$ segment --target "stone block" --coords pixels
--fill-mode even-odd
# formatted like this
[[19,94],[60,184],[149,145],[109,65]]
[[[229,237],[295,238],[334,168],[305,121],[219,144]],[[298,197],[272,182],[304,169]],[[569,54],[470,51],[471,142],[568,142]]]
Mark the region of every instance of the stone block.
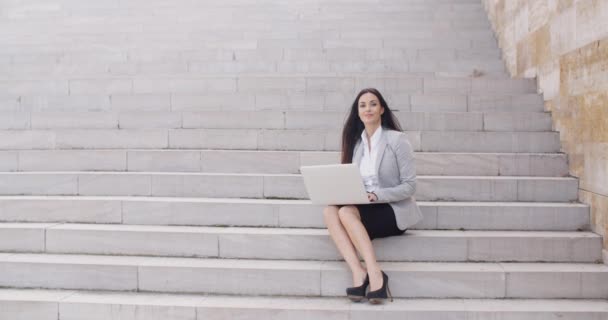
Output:
[[[463,297],[472,298],[496,298],[504,296],[505,285],[503,271],[497,264],[477,264],[465,267],[461,264],[450,264],[412,263],[409,267],[396,263],[383,263],[383,269],[394,283],[399,283],[399,287],[392,287],[391,291],[395,297],[420,298],[432,297],[437,298]],[[321,273],[322,295],[327,296],[342,295],[343,287],[352,281],[343,263],[329,262],[323,264]]]
[[28,198],[16,198],[2,199],[0,206],[0,220],[12,222],[61,222],[92,223],[121,223],[121,203],[116,201],[108,200],[98,200],[65,198],[61,199],[42,197],[38,197],[34,199]]
[[498,205],[487,204],[453,205],[442,205],[437,207],[438,213],[437,229],[457,229],[462,228],[472,230],[552,230],[556,231],[587,230],[589,209],[582,205],[576,206],[565,204],[546,205],[541,203],[537,204],[519,204],[515,203]]
[[36,111],[102,111],[111,109],[110,99],[109,95],[94,94],[90,95],[75,95],[72,93],[69,95],[29,95],[21,97],[21,107],[23,110]]
[[219,173],[223,172],[244,173],[299,173],[300,159],[299,154],[295,152],[255,151],[235,151],[206,150],[201,153],[200,167],[202,172],[214,172]]
[[73,174],[34,173],[2,173],[0,176],[0,194],[7,195],[75,195],[78,187],[77,175]]
[[[608,292],[605,285],[608,280],[608,276],[606,276],[606,267],[599,265],[592,265],[572,264],[568,265],[560,264],[536,265],[520,264],[509,264],[505,263],[500,265],[502,265],[506,273],[507,290],[505,295],[509,298],[537,298],[541,297],[555,299],[568,297],[573,298],[585,299],[605,297]],[[594,281],[594,285],[588,286],[590,280]],[[604,287],[599,292],[594,288]]]
[[205,233],[202,229],[190,227],[136,226],[86,225],[70,224],[48,228],[46,232],[46,251],[53,253],[120,255],[176,256],[187,257],[191,256],[202,257],[218,257],[218,236],[212,233]]
[[394,112],[401,125],[404,130],[413,131],[479,131],[483,130],[482,114],[466,113],[447,113],[425,112]]
[[5,95],[66,95],[72,93],[78,93],[75,91],[70,91],[68,85],[68,81],[64,80],[0,80],[0,91]]
[[515,175],[520,176],[540,176],[563,177],[568,175],[568,165],[566,156],[563,154],[508,154],[502,154],[498,156],[499,160],[499,175],[511,176]]
[[[558,233],[538,232],[522,232],[519,237],[511,232],[502,233],[498,231],[477,237],[473,237],[469,240],[468,259],[472,261],[519,261],[542,262],[587,262],[591,263],[599,259],[599,255],[601,244],[600,238],[590,235],[581,235],[577,232],[562,232]],[[475,235],[474,231],[468,233]]]
[[203,92],[224,93],[231,93],[236,92],[237,84],[237,80],[233,78],[224,77],[226,78],[137,78],[133,80],[133,93],[138,94],[199,94]]
[[[257,50],[243,49],[236,50],[224,49],[186,49],[175,53],[175,54],[171,53],[168,56],[169,59],[174,59],[176,54],[180,59],[187,61],[228,61],[233,60],[236,53],[247,52],[254,52]],[[151,54],[148,52],[144,52],[141,54]],[[158,58],[153,56],[154,60],[158,60]]]
[[0,249],[4,252],[45,252],[45,229],[52,225],[50,224],[46,224],[34,223],[30,224],[14,223],[7,224],[5,223],[0,226]]
[[127,156],[128,162],[127,166],[129,171],[158,172],[201,172],[201,155],[199,151],[175,150],[163,150],[155,151],[133,150],[128,152]]
[[321,94],[313,94],[295,93],[293,94],[288,94],[284,95],[278,94],[256,94],[255,99],[255,110],[292,110],[315,111],[322,111],[325,105],[325,95]]
[[276,71],[280,73],[297,73],[295,74],[304,73],[326,73],[333,70],[333,65],[328,62],[322,61],[300,61],[296,62],[292,61],[277,61]]
[[220,257],[225,258],[274,259],[305,260],[313,259],[318,260],[332,260],[339,259],[339,254],[333,243],[329,239],[325,230],[321,230],[313,232],[304,230],[300,235],[297,231],[285,232],[259,232],[249,229],[250,232],[245,231],[237,233],[228,233],[219,235],[220,247]]
[[28,150],[19,152],[19,170],[22,171],[123,171],[127,169],[127,158],[126,151],[114,150]]
[[146,225],[191,225],[214,226],[277,226],[278,217],[273,205],[261,203],[252,203],[248,201],[241,201],[234,199],[230,201],[211,201],[144,201],[132,200],[123,202],[123,222],[127,224]]
[[341,131],[335,130],[331,130],[326,132],[325,137],[325,141],[323,150],[332,151],[337,151],[341,150]]
[[485,131],[551,131],[552,124],[551,119],[551,115],[547,113],[533,112],[520,113],[516,112],[494,112],[492,113],[484,113],[483,117],[484,127]]
[[263,177],[264,189],[264,197],[269,198],[294,198],[299,199],[308,198],[308,197],[301,175],[266,175]]
[[69,94],[104,94],[108,95],[119,94],[129,94],[133,92],[134,86],[133,80],[127,79],[83,79],[79,80],[69,80]]
[[297,227],[320,228],[326,228],[322,214],[324,206],[318,205],[312,205],[309,203],[296,203],[290,204],[284,203],[286,204],[279,204],[277,209],[278,213],[279,227]]
[[132,304],[120,302],[114,302],[98,303],[94,302],[84,303],[71,302],[75,297],[71,297],[70,301],[65,301],[60,304],[60,313],[63,320],[76,320],[86,317],[91,320],[96,320],[109,319],[113,317],[118,317],[124,320],[159,320],[168,319],[191,320],[196,320],[196,311],[194,307],[162,305],[156,305],[153,298],[141,304]]
[[266,49],[276,49],[280,48],[289,49],[319,49],[324,48],[324,42],[320,39],[261,39],[257,41],[257,48]]
[[241,76],[237,78],[238,84],[238,92],[246,92],[258,94],[273,92],[280,92],[292,94],[293,93],[305,93],[307,86],[307,79],[303,77],[290,77],[288,82],[286,79],[277,77],[251,77]]
[[303,166],[319,165],[332,164],[336,164],[340,163],[341,156],[340,152],[311,152],[300,152],[300,165]]
[[0,151],[0,170],[3,171],[18,171],[19,165],[19,152],[17,151]]
[[466,237],[457,235],[431,231],[409,231],[398,237],[382,238],[374,241],[375,250],[380,260],[389,261],[466,261],[468,246],[467,242],[471,240]]
[[499,178],[481,179],[474,177],[446,177],[446,178],[430,176],[417,180],[417,199],[425,201],[512,201],[517,200],[517,180],[508,178]]
[[468,95],[471,91],[471,79],[457,79],[435,78],[424,78],[424,91],[425,95],[445,94],[450,95]]
[[548,177],[546,178],[522,178],[517,183],[517,197],[518,201],[545,201],[549,202],[554,201],[574,201],[578,199],[578,180],[571,178],[554,178]]
[[325,132],[314,130],[263,130],[259,132],[258,145],[258,149],[263,150],[323,150],[325,143]]
[[208,94],[204,95],[198,94],[171,94],[171,106],[172,110],[189,111],[223,110],[254,110],[256,105],[256,96],[253,94],[229,94]]
[[55,132],[57,142],[56,144],[57,148],[68,149],[113,149],[136,148],[142,149],[151,148],[167,148],[168,144],[168,135],[167,130],[161,129],[141,129],[143,130],[128,129],[112,130],[75,129],[73,130],[63,130]]
[[282,59],[284,54],[287,55],[287,51],[291,49],[275,48],[257,48],[255,49],[243,49],[231,50],[233,53],[233,57],[229,57],[232,59],[233,58],[237,61],[252,61],[265,60],[267,59],[277,61]]
[[271,262],[276,268],[264,268],[264,262],[255,261],[223,260],[208,260],[195,263],[183,264],[179,266],[141,266],[139,274],[139,289],[149,291],[231,294],[260,295],[318,295],[320,291],[319,262]]
[[27,129],[31,128],[30,117],[30,112],[12,111],[4,111],[0,113],[0,130],[10,130]]
[[353,78],[345,77],[329,77],[325,78],[321,77],[310,77],[306,79],[306,93],[317,92],[330,92],[334,91],[343,92],[351,92],[355,90],[355,81]]
[[290,129],[333,129],[342,127],[348,114],[341,112],[324,112],[321,114],[317,112],[299,111],[287,111],[285,114],[285,128]]
[[31,113],[31,123],[32,129],[109,129],[118,128],[118,115],[113,112],[107,112],[103,111],[99,112],[76,112],[72,111],[50,112],[37,112],[35,111]]
[[467,111],[467,96],[460,95],[412,95],[411,100],[411,111],[418,112],[463,112]]
[[188,71],[192,74],[235,74],[258,73],[273,73],[278,71],[281,72],[285,71],[289,72],[289,70],[283,70],[274,61],[222,61],[213,63],[203,62],[192,62],[188,63]]
[[494,176],[498,174],[499,170],[499,161],[497,156],[492,154],[478,153],[434,153],[421,152],[415,154],[417,173],[423,175],[438,175],[445,176],[449,175],[462,176]]
[[20,98],[17,96],[13,96],[4,95],[0,96],[0,108],[3,112],[14,111],[12,112],[19,111],[20,107]]
[[112,109],[123,111],[137,110],[138,111],[167,111],[171,109],[171,95],[167,94],[135,94],[131,95],[127,94],[115,94],[110,96]]
[[205,112],[185,112],[183,115],[183,127],[188,128],[223,129],[221,128],[229,129],[233,128],[240,129],[277,129],[284,128],[285,121],[283,112],[277,111],[207,111]]
[[138,129],[161,128],[182,128],[182,113],[178,112],[164,111],[146,111],[144,112],[128,111],[126,112],[122,112],[118,114],[118,126],[122,129]]
[[555,152],[559,151],[559,145],[558,136],[553,132],[457,132],[423,131],[421,134],[421,143],[422,151],[466,152]]
[[535,80],[527,79],[505,79],[493,78],[489,79],[479,78],[471,79],[471,90],[472,94],[502,93],[531,94],[537,93]]
[[349,48],[364,49],[372,47],[372,48],[376,48],[383,47],[383,43],[382,39],[371,39],[363,42],[355,41],[348,39],[327,39],[322,41],[322,48],[326,49]]
[[151,176],[140,174],[114,173],[91,173],[85,174],[83,173],[78,175],[78,195],[93,196],[98,196],[102,195],[107,196],[151,196]]
[[[137,290],[137,275],[138,271],[136,266],[128,266],[97,263],[79,263],[77,258],[72,259],[61,256],[50,256],[46,259],[54,263],[41,263],[39,256],[33,256],[30,260],[25,257],[1,261],[0,267],[3,271],[0,277],[0,285],[7,287],[27,287],[64,289],[103,290]],[[49,274],[54,275],[49,278]]]
[[507,112],[511,111],[518,112],[540,112],[544,111],[542,96],[535,94],[502,95],[491,95],[483,94],[481,95],[471,95],[469,98],[469,111],[480,112],[488,112],[492,111]]
[[202,197],[225,198],[259,198],[263,197],[263,177],[251,175],[229,175],[201,174],[195,175],[173,174],[151,175],[152,185],[151,195],[155,196],[174,197]]
[[256,149],[258,146],[258,130],[252,130],[218,129],[185,129],[181,130],[169,130],[169,148],[190,149]]
[[0,301],[0,317],[3,318],[17,320],[37,319],[44,320],[57,320],[57,316],[59,313],[57,303],[52,301],[9,301]]
[[[397,92],[401,94],[423,94],[423,78],[411,76],[407,77],[383,77],[379,76],[375,77],[369,76],[364,77],[359,77],[355,78],[355,88],[358,90],[369,87],[377,88],[384,96],[385,93],[389,94],[392,92]],[[354,99],[356,92],[352,93],[347,100],[349,103]]]

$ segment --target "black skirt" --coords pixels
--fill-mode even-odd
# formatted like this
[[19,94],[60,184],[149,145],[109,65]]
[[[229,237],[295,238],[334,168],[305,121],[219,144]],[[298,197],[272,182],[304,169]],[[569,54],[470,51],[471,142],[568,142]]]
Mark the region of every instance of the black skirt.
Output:
[[378,204],[365,204],[355,205],[357,208],[361,217],[361,221],[365,228],[371,240],[378,238],[381,238],[403,234],[407,230],[400,230],[397,225],[395,214],[391,206],[387,203],[380,203]]

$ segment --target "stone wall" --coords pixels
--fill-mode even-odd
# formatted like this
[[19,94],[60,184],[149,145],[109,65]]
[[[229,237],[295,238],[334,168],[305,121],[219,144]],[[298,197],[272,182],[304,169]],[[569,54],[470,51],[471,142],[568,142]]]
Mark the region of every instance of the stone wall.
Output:
[[503,53],[503,58],[511,75],[515,77],[537,77],[539,89],[544,95],[545,109],[552,112],[554,130],[559,131],[563,150],[569,157],[570,175],[580,178],[579,197],[581,201],[590,205],[592,230],[604,236],[604,249],[608,249],[608,0],[482,0],[487,11]]

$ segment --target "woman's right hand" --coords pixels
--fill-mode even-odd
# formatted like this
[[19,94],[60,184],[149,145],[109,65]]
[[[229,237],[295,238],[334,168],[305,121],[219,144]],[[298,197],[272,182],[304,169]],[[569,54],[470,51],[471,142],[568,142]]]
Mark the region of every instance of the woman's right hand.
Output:
[[368,191],[367,196],[368,194],[368,200],[371,202],[375,202],[377,200],[377,196],[373,193],[369,193]]

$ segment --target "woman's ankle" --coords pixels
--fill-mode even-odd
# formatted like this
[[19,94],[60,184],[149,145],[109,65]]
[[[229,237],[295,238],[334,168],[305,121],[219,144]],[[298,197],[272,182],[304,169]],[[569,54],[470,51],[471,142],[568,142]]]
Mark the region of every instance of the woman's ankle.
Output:
[[355,271],[352,273],[353,277],[353,282],[355,286],[358,286],[363,284],[367,276],[367,270],[365,269],[361,269],[356,271]]

